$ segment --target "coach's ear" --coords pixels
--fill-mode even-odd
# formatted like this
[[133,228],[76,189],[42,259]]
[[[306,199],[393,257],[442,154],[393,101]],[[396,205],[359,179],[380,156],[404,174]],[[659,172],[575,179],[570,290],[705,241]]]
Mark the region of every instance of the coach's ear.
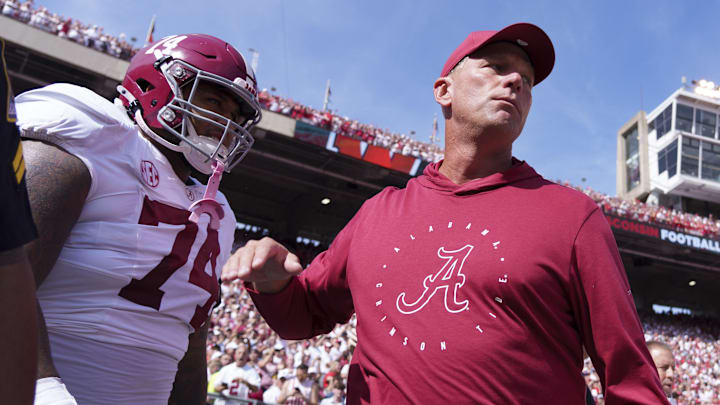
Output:
[[438,78],[434,83],[433,91],[435,100],[441,107],[445,119],[449,119],[451,115],[452,95],[452,86],[453,82],[451,76],[447,76]]

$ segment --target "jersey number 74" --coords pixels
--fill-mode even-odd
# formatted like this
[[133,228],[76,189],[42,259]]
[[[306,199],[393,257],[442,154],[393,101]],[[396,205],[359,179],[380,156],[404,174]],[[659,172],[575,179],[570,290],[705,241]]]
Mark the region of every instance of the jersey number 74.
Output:
[[[188,262],[190,250],[194,243],[198,232],[198,225],[188,219],[191,212],[151,200],[146,196],[143,202],[143,206],[139,221],[141,225],[157,226],[161,223],[185,226],[177,235],[170,253],[162,259],[158,265],[140,279],[133,278],[127,285],[120,290],[119,295],[132,302],[159,310],[164,293],[160,288],[172,275],[178,269]],[[189,277],[189,282],[209,292],[210,296],[203,306],[198,305],[190,322],[191,326],[196,330],[200,328],[205,321],[212,306],[219,298],[219,287],[216,269],[217,256],[221,252],[218,240],[218,232],[207,226],[207,237],[196,256]],[[209,261],[212,269],[212,276],[205,273],[205,267]]]

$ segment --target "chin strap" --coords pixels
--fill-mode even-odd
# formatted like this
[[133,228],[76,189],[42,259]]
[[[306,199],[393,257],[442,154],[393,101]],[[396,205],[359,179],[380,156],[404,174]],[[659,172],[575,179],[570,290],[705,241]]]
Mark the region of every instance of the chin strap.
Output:
[[218,230],[220,225],[219,221],[224,218],[224,211],[221,205],[215,199],[216,195],[222,176],[224,169],[224,163],[217,161],[213,164],[213,172],[208,181],[203,198],[190,206],[191,215],[189,219],[197,224],[202,214],[207,214],[211,217],[209,225],[211,229]]

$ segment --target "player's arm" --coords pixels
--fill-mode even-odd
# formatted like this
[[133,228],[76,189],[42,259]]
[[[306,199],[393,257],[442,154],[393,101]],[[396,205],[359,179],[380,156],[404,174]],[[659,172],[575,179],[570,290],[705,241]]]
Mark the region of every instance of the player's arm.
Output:
[[0,356],[3,360],[0,364],[0,403],[28,405],[33,403],[33,397],[35,390],[35,385],[37,358],[37,329],[35,313],[35,302],[34,283],[24,247],[0,252],[0,306],[3,310],[0,320],[0,330],[5,331],[0,348]]
[[189,339],[188,348],[185,355],[179,363],[173,386],[168,403],[170,405],[204,405],[207,393],[207,375],[206,342],[209,322],[206,322],[202,327],[190,335]]
[[[90,188],[91,178],[88,170],[81,160],[58,147],[41,141],[31,140],[23,140],[26,164],[26,181],[31,209],[40,237],[29,246],[28,254],[37,286],[41,285],[53,267],[70,232],[81,212]],[[39,347],[38,378],[57,377],[58,373],[52,362],[45,323],[38,305]]]

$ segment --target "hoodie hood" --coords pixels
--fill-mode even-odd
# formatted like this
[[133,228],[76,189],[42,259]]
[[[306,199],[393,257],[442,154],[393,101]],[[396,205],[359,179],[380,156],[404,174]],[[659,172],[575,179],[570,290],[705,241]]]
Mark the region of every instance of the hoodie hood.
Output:
[[541,177],[530,165],[513,157],[512,160],[512,166],[508,170],[470,181],[461,185],[456,184],[438,171],[444,161],[435,162],[429,165],[424,169],[423,175],[417,179],[422,186],[444,192],[460,196],[469,195],[492,190],[533,178],[537,178]]

